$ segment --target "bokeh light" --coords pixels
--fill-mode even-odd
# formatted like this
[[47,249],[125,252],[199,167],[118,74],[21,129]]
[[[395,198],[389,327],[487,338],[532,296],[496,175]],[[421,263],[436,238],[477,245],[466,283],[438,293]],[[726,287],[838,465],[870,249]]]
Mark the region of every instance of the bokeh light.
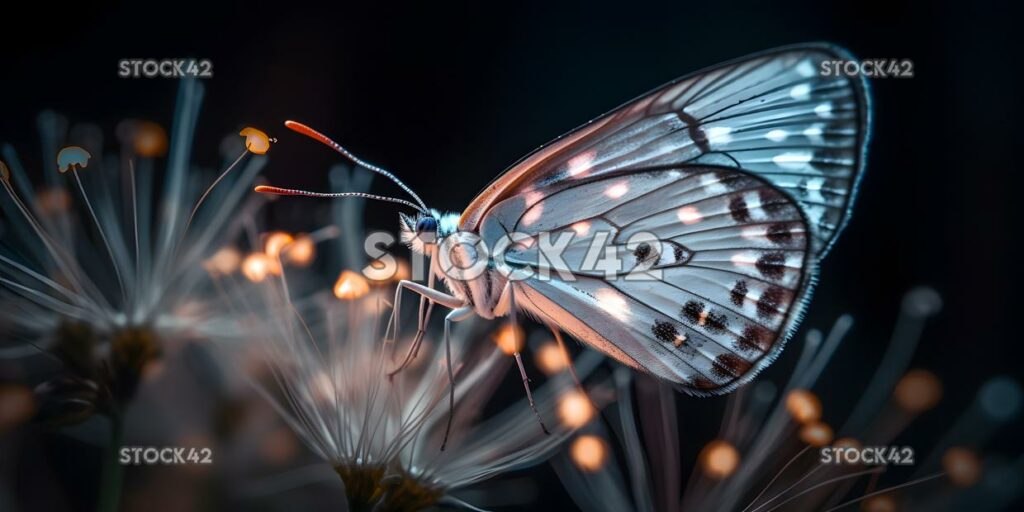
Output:
[[363,297],[369,293],[369,284],[363,276],[355,272],[348,270],[344,270],[339,276],[333,289],[335,295],[338,299],[345,300],[353,300]]
[[901,408],[911,413],[917,414],[932,408],[940,401],[942,394],[942,386],[940,381],[933,373],[922,369],[916,369],[910,371],[899,381],[894,390],[893,395],[896,402]]
[[583,435],[576,438],[573,442],[570,448],[570,456],[577,467],[584,471],[593,472],[600,470],[606,463],[608,456],[608,447],[605,441],[601,437],[594,435]]
[[300,267],[308,266],[314,260],[316,253],[314,240],[308,235],[303,233],[296,235],[291,243],[284,252],[285,260],[290,264]]
[[276,265],[265,253],[258,252],[249,254],[242,262],[242,272],[245,277],[253,282],[262,282],[269,274],[274,273],[272,270]]
[[514,326],[510,323],[506,323],[494,334],[493,339],[497,345],[505,354],[512,355],[521,351],[524,337],[524,332],[522,327]]
[[961,447],[951,447],[944,453],[941,461],[942,466],[951,482],[958,487],[969,487],[975,484],[980,477],[982,469],[982,464],[975,452],[967,448]]
[[594,416],[596,411],[585,393],[579,390],[573,390],[567,392],[560,397],[558,404],[558,415],[563,424],[571,428],[577,428],[581,427],[590,421]]
[[804,389],[795,389],[790,391],[786,398],[785,405],[786,409],[795,420],[801,423],[805,423],[814,422],[820,420],[822,413],[822,407],[819,398],[813,393]]
[[833,440],[834,432],[830,426],[822,422],[811,422],[804,425],[800,430],[799,437],[803,442],[816,447],[820,447],[828,445]]
[[568,368],[569,364],[568,354],[563,350],[555,342],[548,342],[540,346],[535,352],[535,361],[538,367],[547,375],[554,375]]
[[699,461],[704,474],[712,478],[721,479],[726,478],[734,472],[738,466],[740,461],[740,456],[734,445],[722,440],[715,440],[704,447],[699,456]]

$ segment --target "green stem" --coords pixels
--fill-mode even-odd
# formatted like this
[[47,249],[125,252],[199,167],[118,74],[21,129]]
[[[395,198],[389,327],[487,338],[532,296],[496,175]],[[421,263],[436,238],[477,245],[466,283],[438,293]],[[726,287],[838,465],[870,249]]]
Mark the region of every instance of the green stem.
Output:
[[99,502],[97,510],[101,512],[116,512],[118,508],[123,478],[123,467],[119,460],[119,452],[122,444],[123,428],[123,423],[120,415],[111,415],[111,431],[109,444],[104,455]]

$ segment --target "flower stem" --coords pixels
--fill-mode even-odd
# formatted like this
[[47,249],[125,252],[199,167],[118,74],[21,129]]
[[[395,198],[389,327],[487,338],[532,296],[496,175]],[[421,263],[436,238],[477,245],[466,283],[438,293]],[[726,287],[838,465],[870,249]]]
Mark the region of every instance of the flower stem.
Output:
[[122,442],[123,430],[123,422],[120,415],[112,415],[110,441],[104,454],[99,501],[97,510],[101,512],[116,512],[118,508],[123,478],[123,468],[119,460],[119,453]]

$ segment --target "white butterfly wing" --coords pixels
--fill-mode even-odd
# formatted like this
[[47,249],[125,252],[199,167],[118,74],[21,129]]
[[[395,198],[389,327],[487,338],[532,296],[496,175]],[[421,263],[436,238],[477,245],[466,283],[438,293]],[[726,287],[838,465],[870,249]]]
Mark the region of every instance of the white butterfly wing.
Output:
[[[480,234],[485,241],[496,240],[507,231],[533,236],[504,254],[506,263],[534,270],[534,277],[516,284],[517,305],[545,322],[555,325],[624,363],[676,383],[697,394],[728,391],[753,376],[779,353],[787,333],[799,317],[812,273],[813,261],[805,216],[796,203],[765,181],[734,169],[710,166],[686,166],[675,169],[633,172],[626,175],[588,179],[555,191],[542,187],[536,203],[516,195],[496,205],[485,218]],[[558,237],[561,233],[571,237],[562,252],[541,254],[543,236]],[[590,255],[597,237],[599,250],[608,247],[619,262],[612,268],[597,264]]]
[[671,82],[566,135],[526,157],[489,185],[466,210],[459,225],[464,230],[476,230],[489,209],[506,198],[550,185],[625,172],[698,163],[735,167],[761,177],[793,198],[809,220],[813,252],[819,256],[826,252],[848,217],[863,166],[870,121],[868,86],[862,77],[824,76],[822,62],[854,58],[846,51],[829,45],[817,44],[781,48],[723,64]]
[[[531,279],[516,283],[517,305],[630,366],[678,383],[694,394],[726,392],[751,378],[779,353],[787,336],[798,321],[810,289],[817,260],[826,252],[848,217],[862,168],[869,125],[869,102],[865,83],[859,78],[821,76],[819,70],[823,61],[851,58],[845,51],[824,45],[807,45],[770,51],[722,65],[670,83],[570,133],[522,160],[488,186],[462,215],[460,229],[478,231],[489,245],[510,231],[533,234],[572,231],[576,234],[558,262],[537,259],[538,237],[506,254],[511,264],[554,273],[551,280]],[[590,242],[601,232],[614,253],[624,262],[614,277],[587,266]],[[659,241],[638,253],[629,237],[641,232],[655,235]],[[624,275],[647,270],[661,272],[656,280],[629,280]]]

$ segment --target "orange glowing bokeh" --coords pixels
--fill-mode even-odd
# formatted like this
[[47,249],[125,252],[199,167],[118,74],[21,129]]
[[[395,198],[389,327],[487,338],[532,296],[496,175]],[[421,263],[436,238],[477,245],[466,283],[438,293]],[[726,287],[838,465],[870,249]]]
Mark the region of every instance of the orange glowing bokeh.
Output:
[[723,440],[715,440],[707,444],[699,455],[699,461],[705,475],[715,479],[722,479],[727,477],[733,473],[739,465],[740,459],[740,455],[733,445]]
[[234,273],[238,268],[242,261],[242,257],[238,250],[230,247],[224,247],[219,250],[204,262],[204,267],[207,271],[215,274],[226,275]]
[[277,274],[274,270],[277,266],[276,261],[272,260],[265,254],[261,252],[255,252],[248,255],[242,262],[242,272],[245,277],[253,282],[261,282],[270,274]]
[[276,259],[280,258],[282,249],[293,242],[294,238],[288,233],[279,231],[264,234],[264,253],[271,258]]
[[536,364],[545,374],[550,375],[556,374],[568,368],[569,364],[569,359],[568,354],[564,351],[554,342],[550,342],[542,345],[536,350],[535,354]]
[[162,156],[167,152],[168,144],[168,140],[166,132],[163,127],[154,122],[148,121],[138,121],[134,127],[131,140],[134,151],[140,156],[150,158]]
[[363,276],[355,272],[348,270],[343,270],[333,288],[334,295],[339,299],[344,300],[353,300],[363,297],[369,293],[369,284]]
[[506,323],[494,334],[493,338],[498,347],[507,355],[512,355],[522,350],[522,345],[525,334],[521,327],[515,327],[510,323]]
[[951,447],[944,453],[941,461],[942,466],[951,482],[958,487],[969,487],[975,484],[980,477],[982,470],[982,464],[975,452],[967,448],[961,447]]
[[786,398],[785,405],[786,409],[795,420],[801,423],[806,423],[818,421],[821,417],[822,413],[822,409],[821,402],[815,394],[805,389],[795,389],[790,391]]
[[942,395],[942,384],[934,374],[926,370],[920,369],[913,369],[901,378],[894,390],[893,397],[896,403],[903,409],[911,413],[916,414],[923,412],[937,405]]
[[581,427],[590,421],[594,416],[596,411],[585,393],[579,390],[573,390],[565,393],[559,398],[558,407],[558,415],[563,424],[571,428],[577,428]]
[[307,266],[312,262],[316,255],[315,244],[312,238],[308,234],[301,233],[296,235],[291,243],[285,251],[285,260],[290,264],[301,267]]
[[834,432],[830,426],[822,422],[815,421],[806,424],[800,429],[799,436],[802,441],[808,444],[817,447],[827,446],[833,440]]
[[583,435],[576,438],[573,442],[570,448],[570,455],[573,461],[578,468],[584,471],[593,472],[600,470],[604,465],[608,457],[608,447],[604,440],[600,437],[595,435]]

